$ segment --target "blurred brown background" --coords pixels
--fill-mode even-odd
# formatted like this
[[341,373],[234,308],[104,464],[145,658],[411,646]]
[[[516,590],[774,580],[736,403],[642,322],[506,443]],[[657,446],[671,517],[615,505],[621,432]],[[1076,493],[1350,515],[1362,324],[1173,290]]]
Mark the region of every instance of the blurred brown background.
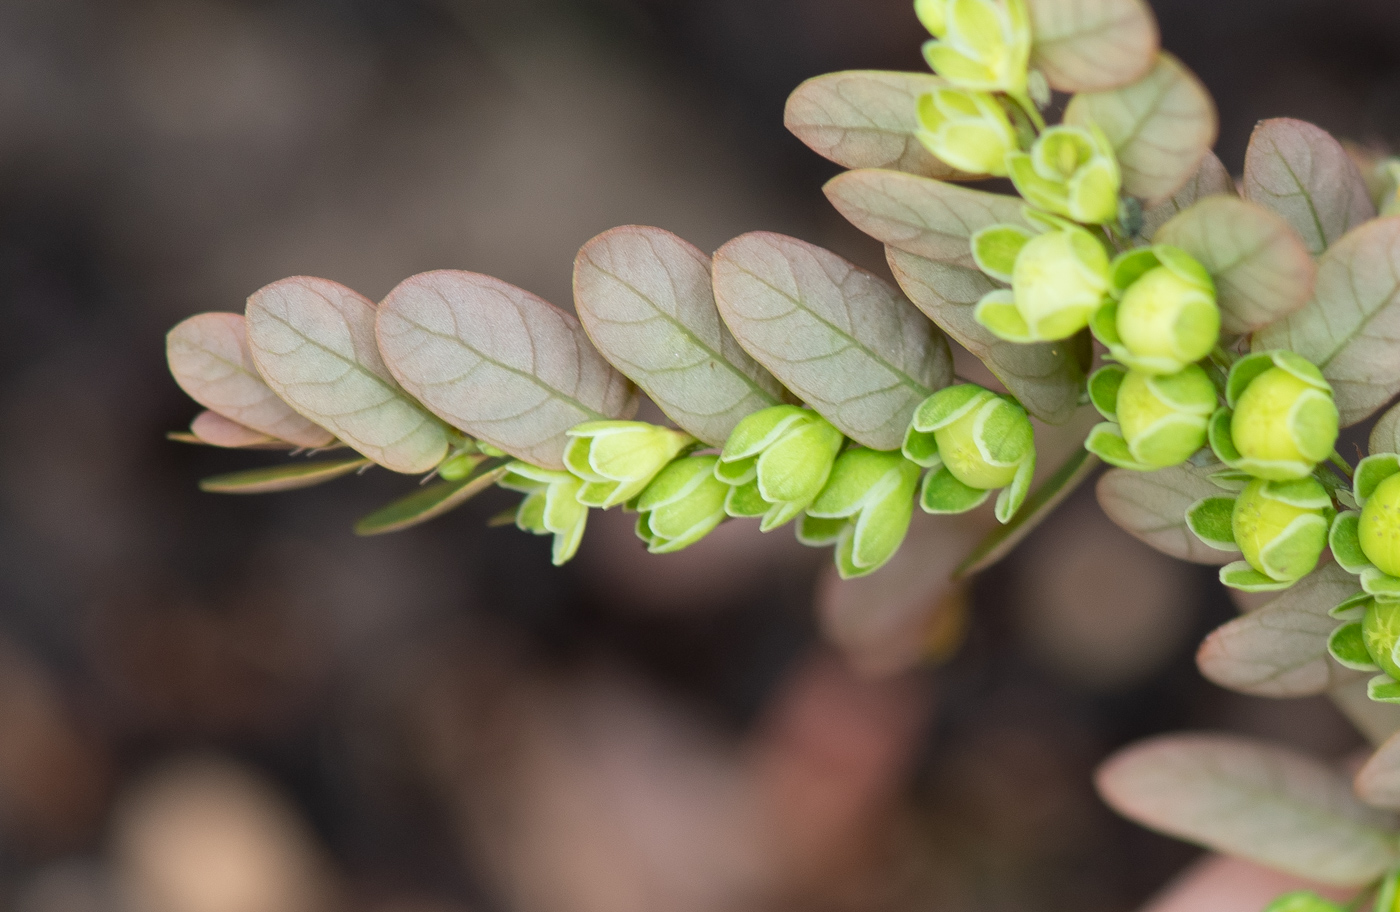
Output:
[[[647,558],[624,517],[595,517],[577,563],[552,570],[546,541],[483,525],[510,500],[498,494],[398,537],[356,540],[349,524],[413,484],[380,471],[309,491],[254,499],[199,494],[198,478],[269,460],[165,442],[197,412],[164,372],[163,332],[201,310],[239,310],[248,292],[287,274],[324,274],[377,299],[412,272],[453,267],[492,273],[567,307],[573,252],[595,233],[624,222],[661,225],[710,250],[748,229],[790,232],[880,270],[880,251],[831,212],[818,188],[835,170],[781,130],[782,101],[801,79],[842,67],[919,68],[920,29],[907,0],[5,0],[0,3],[0,733],[0,908],[37,912],[609,912],[745,910],[1131,910],[1192,856],[1191,850],[1116,820],[1090,792],[1092,765],[1116,744],[1169,727],[1220,726],[1274,736],[1335,758],[1358,739],[1325,701],[1273,703],[1230,695],[1202,681],[1191,663],[1195,641],[1232,612],[1206,569],[1173,564],[1115,532],[1084,491],[1015,555],[965,593],[916,584],[969,549],[977,523],[922,524],[888,583],[836,590],[821,574],[828,556],[735,522],[682,556]],[[1223,159],[1236,170],[1256,119],[1298,115],[1361,142],[1400,143],[1400,8],[1391,0],[1157,0],[1165,44],[1201,75],[1220,101]]]

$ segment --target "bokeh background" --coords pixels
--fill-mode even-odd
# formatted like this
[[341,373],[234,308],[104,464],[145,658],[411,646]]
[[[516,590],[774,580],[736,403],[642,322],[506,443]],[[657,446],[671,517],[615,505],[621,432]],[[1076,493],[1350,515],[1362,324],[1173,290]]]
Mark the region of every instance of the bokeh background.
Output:
[[[918,524],[900,564],[863,586],[836,586],[822,554],[733,522],[684,555],[647,558],[624,516],[596,516],[576,563],[551,569],[547,542],[484,524],[511,500],[495,492],[443,519],[394,537],[355,539],[350,523],[412,486],[380,470],[308,491],[256,499],[199,494],[197,479],[272,459],[165,442],[197,412],[164,371],[163,332],[195,311],[240,309],[250,291],[289,274],[326,275],[377,299],[408,274],[440,267],[490,272],[567,307],[573,252],[594,234],[619,223],[659,224],[710,250],[748,229],[793,233],[882,271],[881,251],[828,208],[819,185],[836,171],[781,129],[783,99],[801,79],[839,68],[920,68],[921,29],[904,0],[3,0],[0,20],[0,908],[34,912],[704,912],[789,909],[1104,912],[1134,909],[1193,857],[1192,850],[1118,820],[1092,795],[1090,771],[1117,744],[1172,727],[1218,727],[1263,734],[1336,759],[1360,739],[1325,700],[1274,703],[1232,695],[1201,680],[1191,660],[1199,637],[1234,612],[1206,569],[1171,563],[1113,529],[1084,489],[1010,559],[963,590],[938,581],[974,543],[986,519]],[[1201,75],[1220,103],[1222,159],[1238,171],[1251,126],[1263,116],[1301,116],[1358,142],[1400,143],[1400,7],[1392,0],[1156,0],[1165,44]]]

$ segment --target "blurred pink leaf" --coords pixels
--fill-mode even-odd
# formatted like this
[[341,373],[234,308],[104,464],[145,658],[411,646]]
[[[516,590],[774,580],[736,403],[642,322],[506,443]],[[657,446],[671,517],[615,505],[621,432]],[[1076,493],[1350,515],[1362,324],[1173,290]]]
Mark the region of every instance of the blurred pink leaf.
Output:
[[1152,65],[1159,47],[1159,35],[1153,14],[1143,0],[1028,0],[1034,38],[1031,65],[1043,72],[1052,87],[1063,92],[1103,91],[1131,83],[1145,75]]
[[1101,507],[1109,518],[1132,535],[1168,555],[1195,563],[1223,565],[1238,557],[1237,553],[1214,550],[1196,537],[1187,526],[1185,516],[1188,507],[1202,498],[1224,493],[1205,476],[1222,468],[1218,465],[1202,468],[1187,464],[1152,472],[1111,469],[1098,482],[1096,493]]
[[190,428],[192,434],[197,441],[208,445],[229,448],[272,449],[292,449],[293,445],[257,431],[229,419],[213,411],[207,410],[198,414],[192,422]]

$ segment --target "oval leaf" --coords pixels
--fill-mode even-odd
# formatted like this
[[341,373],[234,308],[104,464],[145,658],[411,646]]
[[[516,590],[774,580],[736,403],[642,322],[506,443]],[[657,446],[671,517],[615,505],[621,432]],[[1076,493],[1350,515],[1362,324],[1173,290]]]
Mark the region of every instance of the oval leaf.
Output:
[[827,183],[823,190],[836,209],[860,230],[890,246],[923,257],[976,269],[969,241],[973,233],[995,223],[1025,225],[1022,201],[1017,197],[969,189],[926,178],[892,171],[859,170],[842,173]]
[[890,285],[830,252],[797,239],[766,232],[754,232],[731,240],[714,257],[714,290],[720,313],[740,344],[786,386],[849,437],[876,450],[899,450],[914,409],[933,391],[947,386],[952,380],[952,360],[945,337]]
[[1387,738],[1357,773],[1354,780],[1354,788],[1358,797],[1370,805],[1391,809],[1400,809],[1400,733]]
[[567,430],[586,421],[627,418],[636,412],[636,389],[591,346],[578,320],[530,293],[492,277],[474,273],[443,270],[412,276],[393,289],[381,305],[378,325],[379,341],[385,361],[405,388],[442,419],[516,457],[540,467],[561,470]]
[[399,531],[422,523],[442,515],[464,504],[473,497],[492,486],[508,472],[507,467],[502,466],[477,476],[455,481],[438,482],[384,507],[358,521],[353,529],[357,535],[367,536]]
[[1234,184],[1228,170],[1213,152],[1207,151],[1194,175],[1168,199],[1144,213],[1142,226],[1139,231],[1139,236],[1151,240],[1162,225],[1200,199],[1220,194],[1235,195]]
[[1215,280],[1224,331],[1237,334],[1251,332],[1286,316],[1304,306],[1312,294],[1318,268],[1301,239],[1280,215],[1253,203],[1231,196],[1217,196],[1198,201],[1162,226],[1154,241],[1182,248],[1200,261]]
[[1400,338],[1400,217],[1368,221],[1334,244],[1320,260],[1314,296],[1301,310],[1255,334],[1252,344],[1254,351],[1289,348],[1316,364],[1333,387],[1343,427],[1358,423],[1386,404],[1400,389],[1400,358],[1395,355]]
[[293,445],[262,433],[231,420],[213,411],[206,410],[197,415],[190,425],[191,432],[198,442],[213,446],[229,448],[267,449],[292,449]]
[[799,85],[787,101],[784,118],[785,127],[818,154],[847,168],[885,168],[942,178],[973,179],[971,175],[960,173],[929,153],[914,135],[918,128],[916,111],[919,97],[947,83],[932,74],[874,71],[844,71],[811,78]]
[[330,432],[305,418],[276,395],[259,374],[247,341],[244,315],[231,313],[206,313],[187,318],[167,334],[167,357],[171,373],[182,389],[198,403],[232,421],[267,435],[305,447],[323,447],[335,439]]
[[1244,693],[1266,697],[1301,697],[1324,693],[1359,676],[1333,661],[1328,654],[1328,638],[1340,623],[1328,614],[1331,608],[1360,590],[1356,578],[1333,563],[1327,564],[1261,607],[1216,629],[1204,640],[1196,659],[1203,676],[1224,687]]
[[299,413],[326,428],[354,449],[392,471],[414,474],[431,470],[446,454],[449,445],[445,427],[411,400],[396,384],[380,356],[375,339],[375,307],[368,299],[337,283],[320,278],[296,277],[272,283],[250,296],[246,307],[248,342],[258,369],[270,387]]
[[1076,95],[1065,112],[1065,122],[1077,125],[1097,124],[1105,133],[1117,154],[1122,171],[1123,189],[1129,195],[1142,198],[1150,208],[1172,196],[1195,174],[1205,153],[1213,146],[1219,128],[1216,110],[1211,97],[1195,75],[1170,54],[1160,53],[1152,70],[1138,82],[1112,91]]
[[1194,733],[1163,736],[1133,745],[1115,754],[1098,770],[1097,786],[1104,799],[1120,813],[1152,829],[1307,879],[1342,886],[1362,886],[1400,862],[1395,843],[1393,816],[1359,803],[1346,779],[1318,761],[1282,747],[1243,737]]
[[363,458],[344,460],[312,462],[300,462],[209,477],[201,480],[198,487],[207,492],[237,494],[273,493],[303,488],[320,484],[359,470],[371,464],[371,460]]
[[1369,439],[1369,453],[1400,453],[1400,404],[1388,410],[1379,420],[1373,429]]
[[1212,565],[1224,565],[1234,559],[1235,555],[1212,548],[1197,538],[1187,527],[1185,513],[1191,505],[1202,498],[1223,493],[1205,476],[1224,467],[1217,465],[1202,469],[1187,463],[1175,467],[1151,472],[1111,468],[1099,481],[1096,493],[1102,509],[1111,520],[1137,538],[1168,555],[1191,562]]
[[1085,377],[1071,342],[1021,344],[999,339],[973,317],[978,300],[997,285],[979,271],[931,260],[887,247],[887,256],[893,275],[907,296],[936,324],[983,363],[1032,415],[1051,424],[1063,424],[1075,413]]
[[1294,227],[1313,255],[1319,255],[1353,228],[1377,214],[1365,181],[1353,160],[1338,141],[1316,125],[1289,118],[1265,120],[1256,127],[1246,153],[1242,195],[1279,213]]
[[746,415],[782,401],[783,387],[739,346],[719,317],[712,293],[710,257],[675,235],[658,228],[627,226],[611,230],[589,241],[577,255],[574,271],[574,292],[577,314],[592,341],[608,361],[639,385],[677,425],[699,439],[721,447],[737,423]]
[[1063,92],[1086,92],[1107,90],[1134,82],[1147,73],[1159,48],[1159,35],[1154,17],[1143,0],[1028,0],[1034,38],[1031,65],[1043,72],[1052,87]]

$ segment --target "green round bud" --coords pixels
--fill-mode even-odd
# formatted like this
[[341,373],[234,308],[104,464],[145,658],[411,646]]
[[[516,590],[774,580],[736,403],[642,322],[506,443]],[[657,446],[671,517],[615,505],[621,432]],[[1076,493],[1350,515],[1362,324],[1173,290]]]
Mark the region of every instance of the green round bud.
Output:
[[1130,369],[1123,377],[1116,400],[1116,417],[1131,455],[1139,464],[1156,469],[1180,464],[1205,445],[1209,420],[1217,405],[1216,390],[1205,371],[1196,364],[1178,373],[1161,377]]
[[1118,213],[1121,174],[1111,145],[1099,129],[1060,125],[1048,129],[1038,138],[1029,153],[1013,151],[1007,156],[1006,169],[1018,191],[1031,204],[1047,211],[1087,224],[1100,224],[1114,220]]
[[1332,453],[1339,429],[1339,415],[1329,387],[1319,374],[1315,380],[1303,378],[1293,371],[1275,365],[1254,377],[1238,398],[1230,424],[1230,436],[1239,455],[1250,462],[1246,469],[1258,477],[1276,480],[1307,477],[1315,465]]
[[1016,132],[1005,111],[992,95],[981,92],[969,92],[946,88],[940,88],[921,97],[917,109],[919,126],[916,136],[929,152],[949,165],[967,173],[1006,176],[1006,155],[1017,148]]
[[941,462],[957,480],[973,488],[987,490],[1005,487],[1013,481],[1023,461],[1034,452],[1034,432],[1024,409],[1016,403],[984,390],[985,395],[952,421],[933,431]]
[[915,7],[921,19],[937,37],[924,45],[924,55],[931,68],[951,84],[960,88],[1021,94],[1026,93],[1031,45],[1031,23],[1025,0],[946,0],[942,4],[925,2]]
[[647,542],[650,553],[668,553],[680,550],[700,540],[726,518],[725,502],[730,490],[729,486],[715,477],[714,470],[719,458],[713,454],[680,458],[666,466],[637,498],[636,507],[638,511],[637,535]]
[[1236,499],[1231,520],[1234,539],[1246,562],[1258,572],[1278,582],[1293,582],[1313,571],[1326,545],[1330,521],[1331,501],[1325,489],[1313,478],[1279,482],[1256,479],[1250,481]]
[[642,422],[616,420],[588,422],[576,426],[567,432],[571,439],[565,449],[564,460],[567,469],[584,482],[579,495],[580,502],[586,505],[607,508],[626,502],[639,494],[665,465],[697,440],[683,432]]
[[1076,228],[1068,228],[1036,236],[1027,242],[1016,258],[1012,281],[1015,306],[1033,340],[1050,341],[1066,338],[1084,329],[1093,313],[1101,306],[1109,286],[1109,258],[1102,244],[1085,230]]
[[1367,609],[1362,621],[1363,640],[1367,650],[1377,665],[1393,678],[1400,680],[1400,665],[1395,654],[1396,645],[1400,638],[1400,602],[1373,600]]
[[1116,327],[1122,343],[1132,357],[1130,366],[1156,373],[1172,374],[1207,356],[1214,347],[1219,337],[1221,317],[1210,276],[1202,269],[1196,274],[1167,265],[1160,265],[1148,271],[1129,286],[1118,305]]
[[1382,480],[1362,507],[1358,528],[1358,535],[1362,551],[1371,564],[1387,575],[1400,577],[1400,473]]

